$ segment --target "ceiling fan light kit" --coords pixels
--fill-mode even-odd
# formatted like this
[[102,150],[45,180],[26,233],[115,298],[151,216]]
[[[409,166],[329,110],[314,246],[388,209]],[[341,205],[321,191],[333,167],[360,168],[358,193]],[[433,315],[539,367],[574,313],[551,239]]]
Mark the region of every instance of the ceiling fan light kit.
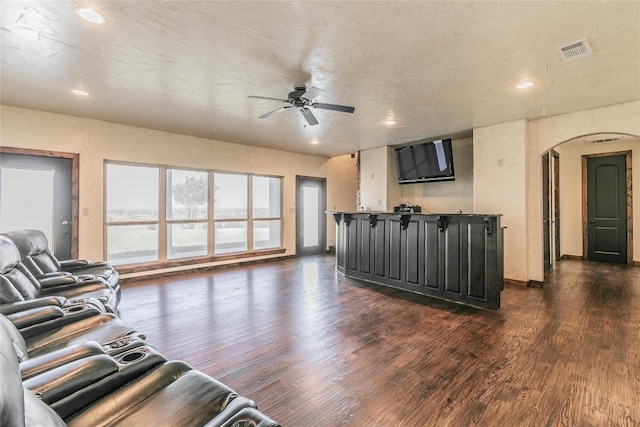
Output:
[[294,87],[294,90],[288,94],[287,99],[282,99],[270,97],[256,96],[252,95],[248,98],[271,100],[289,104],[258,117],[261,119],[267,118],[277,113],[293,108],[297,108],[305,119],[309,126],[320,124],[309,107],[328,110],[350,113],[355,111],[355,107],[333,104],[321,103],[315,102],[315,98],[321,95],[324,92],[320,89],[313,87],[307,88],[303,86],[299,87]]

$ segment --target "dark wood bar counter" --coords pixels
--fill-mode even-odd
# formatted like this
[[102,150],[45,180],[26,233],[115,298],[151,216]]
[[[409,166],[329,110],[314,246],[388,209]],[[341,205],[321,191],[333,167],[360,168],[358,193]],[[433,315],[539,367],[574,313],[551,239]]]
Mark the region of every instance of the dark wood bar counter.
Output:
[[380,212],[330,212],[337,223],[336,250],[337,270],[349,277],[393,287],[428,296],[492,310],[500,309],[500,293],[504,286],[503,269],[503,230],[500,224],[500,215],[392,213]]

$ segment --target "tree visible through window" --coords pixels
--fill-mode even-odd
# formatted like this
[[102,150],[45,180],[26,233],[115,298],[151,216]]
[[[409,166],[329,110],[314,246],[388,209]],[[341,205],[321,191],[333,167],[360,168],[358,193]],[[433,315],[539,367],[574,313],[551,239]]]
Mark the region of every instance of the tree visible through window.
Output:
[[[107,162],[105,168],[105,188],[106,200],[105,219],[107,259],[115,264],[128,264],[248,252],[281,247],[281,191],[282,179],[278,177],[260,176],[247,174],[180,169],[161,166],[133,165]],[[161,187],[166,189],[165,194],[160,194]]]
[[193,176],[187,176],[183,182],[173,184],[172,194],[175,202],[185,207],[187,211],[187,215],[188,219],[195,219],[199,207],[206,206],[208,198],[208,184],[206,178],[204,177],[197,178]]
[[208,209],[209,173],[205,171],[200,171],[176,169],[167,169],[166,176],[167,184],[167,259],[174,259],[208,255],[208,226],[209,214]]

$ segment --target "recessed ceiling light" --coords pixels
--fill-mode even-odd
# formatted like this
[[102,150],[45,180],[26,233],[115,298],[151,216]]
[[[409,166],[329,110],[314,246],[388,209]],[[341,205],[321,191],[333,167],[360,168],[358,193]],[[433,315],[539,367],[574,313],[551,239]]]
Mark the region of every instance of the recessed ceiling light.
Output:
[[516,86],[516,89],[522,90],[530,88],[533,86],[534,86],[534,82],[528,81],[526,81],[521,83]]
[[398,121],[390,118],[390,119],[385,120],[385,122],[384,123],[389,126],[392,126],[398,123]]
[[89,94],[89,92],[83,90],[77,89],[73,89],[71,92],[77,95],[82,96],[88,96]]
[[105,22],[105,20],[102,15],[90,8],[79,8],[75,11],[80,17],[87,21],[92,23],[101,24]]
[[315,139],[314,139],[310,141],[310,144],[315,144],[313,145],[319,144],[319,140]]

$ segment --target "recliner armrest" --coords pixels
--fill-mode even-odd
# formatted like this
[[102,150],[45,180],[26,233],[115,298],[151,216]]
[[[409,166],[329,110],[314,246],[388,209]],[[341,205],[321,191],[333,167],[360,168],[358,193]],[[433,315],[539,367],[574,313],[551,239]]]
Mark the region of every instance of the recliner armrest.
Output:
[[73,414],[86,407],[96,400],[121,388],[126,386],[130,382],[145,376],[166,362],[166,359],[156,350],[149,346],[144,346],[134,348],[117,355],[111,355],[119,367],[119,371],[112,374],[94,383],[71,395],[51,404],[51,407],[62,417],[66,419]]
[[29,300],[10,303],[0,305],[0,314],[7,315],[39,307],[50,306],[58,306],[60,307],[64,305],[67,299],[60,296],[48,296]]
[[63,317],[65,312],[60,307],[54,306],[46,306],[44,307],[39,307],[11,314],[6,316],[15,326],[19,330],[21,330],[33,326],[33,325]]
[[44,278],[61,277],[69,276],[72,274],[71,273],[63,271],[53,271],[51,272],[47,272],[40,276],[37,276],[38,279]]
[[118,371],[118,364],[110,357],[104,354],[91,356],[75,361],[66,364],[35,376],[27,380],[23,381],[23,385],[32,391],[43,401],[49,405],[74,393]]
[[77,276],[67,276],[69,277],[46,279],[40,282],[42,288],[42,292],[47,294],[54,293],[58,291],[65,291],[73,289],[79,289],[81,288],[88,292],[101,289],[110,288],[107,282],[103,279],[99,277],[86,277],[80,278]]
[[78,277],[73,275],[68,275],[66,276],[56,276],[39,279],[39,282],[43,289],[48,289],[61,286],[66,286],[78,284]]
[[69,268],[70,268],[84,267],[93,263],[90,260],[86,259],[73,259],[71,260],[60,260],[58,261],[60,265],[62,270]]
[[101,345],[94,341],[88,341],[87,343],[72,345],[68,347],[50,352],[21,362],[20,365],[21,376],[24,381],[32,377],[74,361],[82,359],[91,356],[105,354],[105,352]]
[[103,314],[99,309],[92,305],[88,304],[79,304],[61,308],[57,307],[64,315],[53,319],[44,319],[44,318],[31,326],[20,329],[20,332],[25,340],[40,334],[46,333],[54,329],[62,327],[96,315]]
[[[61,261],[60,264],[60,270],[73,273],[77,273],[88,270],[93,270],[102,268],[107,269],[113,269],[113,266],[109,262],[105,261],[93,262],[89,261],[89,262],[85,264],[73,262]],[[70,261],[76,261],[75,259]],[[88,261],[86,260],[80,260],[83,261]]]

